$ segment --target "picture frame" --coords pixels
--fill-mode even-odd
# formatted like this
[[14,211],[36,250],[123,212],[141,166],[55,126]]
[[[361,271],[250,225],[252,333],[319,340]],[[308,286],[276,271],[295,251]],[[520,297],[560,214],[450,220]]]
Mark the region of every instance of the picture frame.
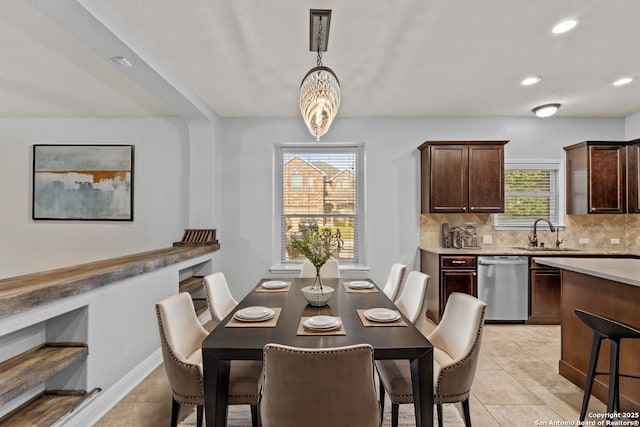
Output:
[[134,145],[85,145],[75,144],[67,145],[37,144],[33,146],[32,220],[78,220],[101,221],[133,221]]

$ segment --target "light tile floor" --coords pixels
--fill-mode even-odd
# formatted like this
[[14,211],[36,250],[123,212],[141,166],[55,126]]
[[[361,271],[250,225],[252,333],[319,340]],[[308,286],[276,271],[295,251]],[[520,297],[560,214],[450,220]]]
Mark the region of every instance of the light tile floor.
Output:
[[[577,421],[583,396],[580,389],[558,374],[558,362],[560,355],[560,326],[499,325],[491,324],[485,327],[480,359],[470,399],[471,416],[473,427],[495,427],[562,425],[562,421]],[[99,427],[118,427],[129,426],[143,427],[169,426],[171,394],[163,368],[159,367],[95,425]],[[590,402],[589,411],[603,413],[606,407],[593,396]],[[183,417],[193,410],[185,408]],[[425,332],[434,326],[427,324]]]

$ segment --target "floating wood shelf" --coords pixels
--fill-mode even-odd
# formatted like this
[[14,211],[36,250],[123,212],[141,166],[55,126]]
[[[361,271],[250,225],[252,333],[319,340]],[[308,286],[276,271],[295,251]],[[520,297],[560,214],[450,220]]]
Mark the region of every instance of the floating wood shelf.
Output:
[[193,276],[180,281],[179,288],[179,292],[187,292],[193,294],[203,291],[203,287],[204,277],[202,276]]
[[0,404],[3,404],[43,382],[54,375],[72,365],[86,358],[88,354],[87,344],[77,343],[48,343],[41,346],[33,348],[12,358],[0,363]]
[[64,298],[90,291],[115,282],[146,273],[218,250],[220,246],[218,244],[202,247],[173,247],[145,252],[68,267],[4,279],[0,279],[0,316],[11,315]]
[[204,293],[203,289],[204,277],[202,276],[193,276],[183,280],[179,282],[179,292],[187,292],[191,295],[195,310],[197,315],[199,315],[208,309],[207,302],[205,298],[203,298]]
[[22,427],[26,426],[37,427],[51,426],[64,417],[69,414],[83,402],[97,392],[100,389],[95,389],[90,392],[80,391],[46,391],[18,408],[14,411],[0,419],[0,425],[3,427]]
[[[211,245],[174,247],[160,249],[19,276],[0,280],[0,316],[14,316],[24,311],[87,292],[136,276],[209,254],[219,249],[220,245],[216,243]],[[48,343],[28,350],[7,360],[0,361],[0,407],[29,392],[33,394],[42,389],[48,379],[58,374],[67,376],[65,370],[87,358],[89,349],[85,343]],[[50,426],[61,420],[99,390],[88,392],[80,390],[45,391],[10,413],[0,418],[0,427],[18,426]],[[206,302],[199,294],[200,299],[194,303],[199,313],[207,309]],[[197,292],[197,278],[184,284],[190,292]],[[200,277],[200,289],[203,282]]]
[[193,302],[196,314],[199,315],[208,310],[208,304],[206,300],[207,299],[195,299],[194,297]]

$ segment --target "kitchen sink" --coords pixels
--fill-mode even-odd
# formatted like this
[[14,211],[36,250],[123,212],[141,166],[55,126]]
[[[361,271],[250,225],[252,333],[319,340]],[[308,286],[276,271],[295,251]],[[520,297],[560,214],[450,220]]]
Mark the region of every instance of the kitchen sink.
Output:
[[518,249],[536,252],[551,252],[574,251],[580,251],[581,249],[572,248],[566,247],[556,248],[558,247],[532,247],[516,246],[511,247],[514,249]]

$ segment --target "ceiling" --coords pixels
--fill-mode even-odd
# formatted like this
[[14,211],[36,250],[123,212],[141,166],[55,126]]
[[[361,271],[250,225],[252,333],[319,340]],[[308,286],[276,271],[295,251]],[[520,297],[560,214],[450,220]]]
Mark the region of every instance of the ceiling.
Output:
[[[563,104],[557,117],[623,117],[640,111],[640,56],[637,52],[640,35],[640,0],[400,0],[317,0],[313,2],[282,0],[4,0],[0,23],[0,48],[4,55],[0,69],[0,117],[130,117],[209,115],[213,112],[222,117],[299,117],[298,92],[301,79],[316,62],[316,53],[309,51],[309,8],[333,10],[327,53],[322,62],[333,69],[342,84],[342,103],[338,116],[351,117],[504,116],[532,116],[531,108],[552,101]],[[550,28],[565,18],[577,18],[580,24],[568,34],[553,35]],[[544,79],[536,86],[523,87],[518,82],[532,74]],[[638,78],[625,87],[614,87],[611,82],[624,75]],[[134,67],[120,67],[108,58],[125,55]]]

